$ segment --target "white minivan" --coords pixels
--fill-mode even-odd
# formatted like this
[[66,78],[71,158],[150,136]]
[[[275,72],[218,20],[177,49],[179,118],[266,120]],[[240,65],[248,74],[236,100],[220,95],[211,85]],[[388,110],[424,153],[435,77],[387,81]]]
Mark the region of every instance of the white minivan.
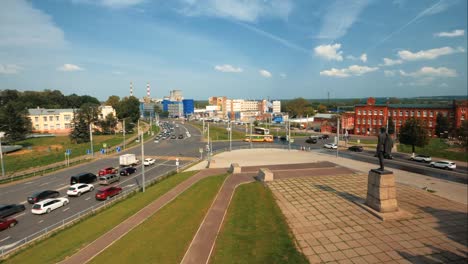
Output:
[[47,199],[34,204],[32,207],[31,212],[34,214],[41,214],[50,213],[51,211],[63,206],[67,205],[69,201],[67,198],[60,197],[58,198]]

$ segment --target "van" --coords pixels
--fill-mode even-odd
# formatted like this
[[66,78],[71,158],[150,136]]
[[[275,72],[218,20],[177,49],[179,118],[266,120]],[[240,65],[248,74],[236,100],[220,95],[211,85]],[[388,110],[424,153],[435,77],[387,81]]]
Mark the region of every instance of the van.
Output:
[[102,185],[107,185],[111,184],[120,180],[120,175],[114,174],[107,174],[107,175],[99,177],[99,184]]
[[86,183],[88,184],[96,181],[97,180],[97,176],[95,174],[91,173],[80,173],[80,174],[72,176],[71,177],[70,181],[70,185],[73,185],[77,183]]

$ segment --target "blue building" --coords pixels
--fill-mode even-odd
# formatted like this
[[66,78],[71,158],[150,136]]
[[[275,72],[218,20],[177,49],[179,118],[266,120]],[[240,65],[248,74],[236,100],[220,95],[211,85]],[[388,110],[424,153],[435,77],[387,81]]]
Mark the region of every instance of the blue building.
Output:
[[184,99],[183,101],[182,99],[183,105],[183,113],[186,118],[194,113],[194,100],[192,99]]

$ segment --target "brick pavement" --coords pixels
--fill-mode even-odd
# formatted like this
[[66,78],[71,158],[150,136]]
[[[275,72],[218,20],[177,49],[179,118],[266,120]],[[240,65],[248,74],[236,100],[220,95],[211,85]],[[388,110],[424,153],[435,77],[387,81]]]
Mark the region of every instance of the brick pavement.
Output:
[[86,263],[126,234],[159,210],[197,182],[202,179],[207,177],[221,174],[226,172],[226,169],[206,169],[189,178],[172,189],[139,211],[135,214],[94,241],[87,245],[87,246],[68,258],[61,262],[63,264],[79,264]]
[[349,263],[466,263],[468,254],[467,231],[467,210],[466,206],[409,186],[397,184],[397,197],[400,207],[412,214],[411,218],[407,219],[382,222],[352,202],[366,197],[367,175],[350,174],[346,176],[318,176],[303,178],[293,178],[273,181],[268,183],[296,238],[300,249],[308,258],[311,263],[324,263],[328,262]]

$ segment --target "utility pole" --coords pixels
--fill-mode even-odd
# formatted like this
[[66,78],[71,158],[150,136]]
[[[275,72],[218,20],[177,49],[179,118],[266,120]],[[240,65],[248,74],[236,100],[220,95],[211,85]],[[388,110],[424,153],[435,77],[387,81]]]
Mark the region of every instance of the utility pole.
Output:
[[288,119],[288,150],[291,150],[291,130],[289,117]]
[[210,127],[209,123],[207,124],[208,130],[207,138],[208,142],[208,145],[207,143],[208,149],[207,148],[208,161],[212,160],[211,159],[211,153],[210,138]]
[[90,136],[90,140],[91,154],[93,158],[94,156],[93,144],[92,129],[92,124],[90,121],[89,128]]
[[144,145],[143,141],[144,133],[140,133],[141,139],[141,152],[142,170],[142,192],[145,192],[145,174],[144,157]]
[[126,130],[125,123],[125,119],[123,119],[123,149],[127,148],[126,147]]
[[3,149],[1,141],[1,139],[4,135],[4,132],[0,132],[0,156],[1,162],[2,176],[4,179],[5,175],[5,170],[3,158]]
[[249,134],[250,140],[249,139],[250,142],[250,148],[252,148],[252,122],[248,123],[250,124],[250,136]]
[[232,149],[232,124],[230,120],[228,124],[229,124],[229,151],[233,150]]
[[337,121],[337,144],[336,153],[336,157],[338,157],[339,149],[339,143],[340,137],[339,139],[340,129],[340,118],[338,114]]

